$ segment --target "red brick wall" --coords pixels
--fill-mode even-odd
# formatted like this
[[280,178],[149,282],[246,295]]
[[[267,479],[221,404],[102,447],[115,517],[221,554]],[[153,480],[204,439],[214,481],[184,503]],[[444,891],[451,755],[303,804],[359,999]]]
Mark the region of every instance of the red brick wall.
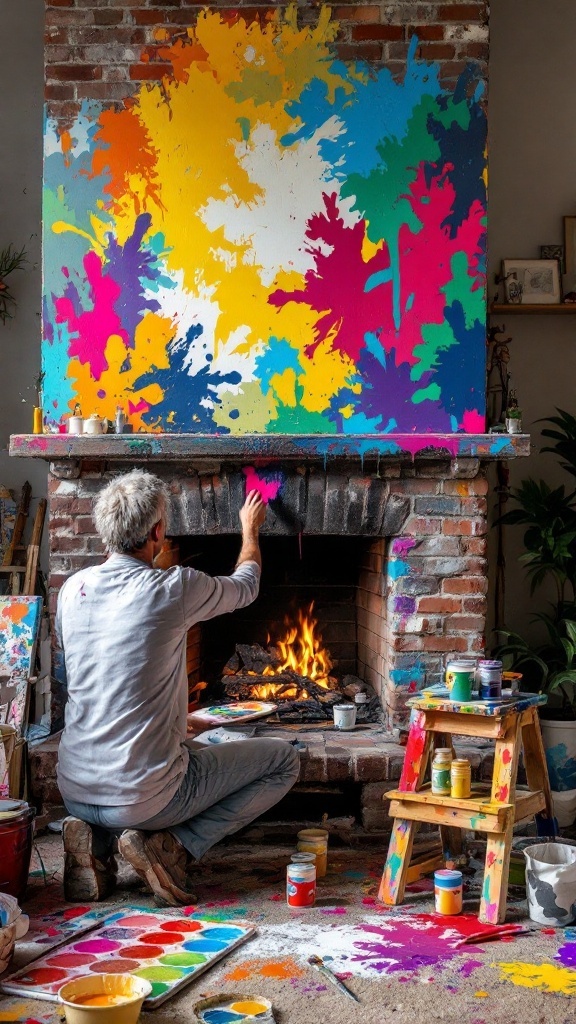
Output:
[[[74,117],[81,101],[92,99],[112,104],[124,102],[141,82],[160,80],[170,69],[163,52],[166,42],[187,38],[187,28],[193,25],[204,4],[180,0],[46,0],[46,97],[50,113],[64,123]],[[341,24],[336,49],[343,60],[365,59],[377,65],[386,64],[394,75],[402,75],[410,39],[416,34],[420,42],[417,55],[440,63],[443,81],[455,80],[471,59],[486,67],[488,58],[488,3],[484,0],[469,0],[465,2],[423,2],[419,0],[384,0],[378,3],[355,3],[334,5],[333,16]],[[225,6],[217,3],[213,5],[225,18],[264,19],[276,5],[262,4]],[[309,1],[298,6],[298,17],[302,23],[314,22],[318,16],[318,3]]]

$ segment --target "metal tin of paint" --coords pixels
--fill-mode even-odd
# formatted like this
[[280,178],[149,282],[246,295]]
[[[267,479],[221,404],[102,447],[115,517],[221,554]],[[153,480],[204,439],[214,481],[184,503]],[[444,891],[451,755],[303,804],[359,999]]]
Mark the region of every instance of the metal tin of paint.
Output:
[[469,760],[465,759],[454,759],[451,764],[450,772],[451,776],[451,797],[458,799],[468,799],[471,795],[471,764]]
[[451,790],[451,773],[452,751],[450,748],[437,748],[432,762],[431,773],[431,790],[433,794],[438,795],[450,796]]
[[316,864],[311,862],[291,862],[287,867],[287,885],[286,890],[288,907],[300,907],[314,906],[316,895]]
[[435,900],[435,912],[442,915],[454,915],[462,912],[462,871],[443,869],[434,872]]
[[343,731],[349,731],[355,729],[357,709],[355,704],[349,703],[335,704],[333,707],[334,725],[336,729]]
[[502,662],[498,660],[486,660],[479,661],[477,673],[478,677],[480,694],[481,699],[486,700],[492,700],[499,699],[502,694]]

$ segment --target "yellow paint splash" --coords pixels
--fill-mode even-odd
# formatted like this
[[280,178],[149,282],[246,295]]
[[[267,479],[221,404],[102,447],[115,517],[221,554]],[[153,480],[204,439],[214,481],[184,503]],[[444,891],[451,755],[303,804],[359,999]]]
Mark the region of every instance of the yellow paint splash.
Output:
[[498,963],[490,965],[499,968],[503,979],[507,979],[518,986],[538,989],[544,991],[567,995],[576,995],[576,970],[545,963],[539,964],[518,962]]

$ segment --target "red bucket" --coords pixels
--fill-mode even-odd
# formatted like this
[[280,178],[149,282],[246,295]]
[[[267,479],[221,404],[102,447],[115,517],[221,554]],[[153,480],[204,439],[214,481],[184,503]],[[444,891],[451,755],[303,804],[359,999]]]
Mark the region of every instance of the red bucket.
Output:
[[26,805],[23,811],[14,817],[7,820],[0,820],[0,891],[7,893],[19,899],[24,896],[27,884],[32,849],[33,827],[35,811]]

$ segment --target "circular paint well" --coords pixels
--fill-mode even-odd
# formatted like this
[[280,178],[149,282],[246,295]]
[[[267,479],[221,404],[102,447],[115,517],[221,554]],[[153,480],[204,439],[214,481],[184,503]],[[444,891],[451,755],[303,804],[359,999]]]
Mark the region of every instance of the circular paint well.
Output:
[[180,943],[183,939],[183,935],[179,933],[161,932],[157,931],[138,936],[138,942],[150,945],[164,945]]
[[160,962],[165,965],[179,967],[187,967],[205,963],[208,957],[200,953],[186,952],[188,953],[181,953],[167,954],[160,957]]
[[241,1001],[230,1005],[231,1010],[244,1016],[254,1016],[266,1012],[269,1008],[269,1004],[266,1004],[253,1001]]
[[161,930],[171,932],[176,932],[176,931],[184,933],[197,931],[202,929],[202,925],[197,921],[179,920],[165,922],[160,926]]
[[114,940],[98,938],[76,943],[73,948],[77,952],[98,954],[111,952],[120,948],[120,942]]
[[152,982],[160,981],[165,982],[175,981],[185,977],[185,972],[174,967],[162,966],[150,966],[135,972],[136,976],[144,978]]
[[206,938],[200,938],[196,941],[190,940],[183,943],[183,948],[188,951],[188,950],[196,952],[218,952],[227,948],[227,942],[214,940]]
[[232,1011],[228,1008],[214,1008],[203,1013],[203,1020],[208,1024],[232,1024],[242,1022],[243,1018],[238,1014]]
[[111,974],[132,972],[141,966],[140,960],[133,960],[120,958],[99,961],[91,965],[90,970],[96,973],[111,973]]
[[141,914],[141,915],[128,916],[120,919],[116,922],[116,925],[131,928],[135,928],[158,927],[158,918],[152,915]]
[[163,994],[168,991],[170,986],[168,984],[157,982],[152,982],[152,990],[149,998],[153,999]]
[[50,966],[66,968],[85,966],[95,961],[94,955],[75,953],[63,953],[56,954],[49,959],[45,961],[46,965]]
[[30,970],[25,976],[18,979],[19,984],[30,985],[45,985],[64,980],[68,978],[68,971],[58,968],[42,967]]
[[229,927],[223,927],[218,926],[205,930],[205,938],[224,940],[228,942],[232,941],[240,937],[245,933],[243,929],[231,926]]
[[145,959],[152,959],[161,956],[164,951],[164,947],[160,946],[146,945],[134,944],[136,945],[123,946],[120,951],[121,955],[130,958],[136,958],[140,960]]

